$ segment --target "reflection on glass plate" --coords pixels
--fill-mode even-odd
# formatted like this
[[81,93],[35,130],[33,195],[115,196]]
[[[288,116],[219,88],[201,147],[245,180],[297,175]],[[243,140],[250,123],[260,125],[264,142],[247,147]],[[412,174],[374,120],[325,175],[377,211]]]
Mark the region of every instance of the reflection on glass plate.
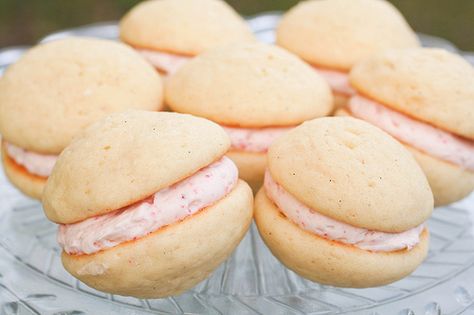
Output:
[[[0,314],[40,314],[63,315],[98,314],[169,314],[182,313],[205,314],[325,314],[331,313],[370,314],[445,314],[474,313],[474,194],[462,201],[447,207],[436,209],[429,223],[431,234],[431,244],[429,257],[412,275],[389,286],[367,289],[340,289],[316,284],[305,280],[283,267],[270,253],[258,235],[254,226],[232,256],[207,279],[192,290],[176,297],[154,300],[144,300],[107,294],[91,289],[68,274],[63,268],[60,261],[60,251],[55,241],[56,227],[44,217],[40,204],[23,196],[7,183],[4,174],[0,174]],[[116,23],[107,23],[58,33],[48,36],[46,40],[79,34],[83,35],[113,38],[117,36]],[[249,19],[250,24],[262,40],[270,43],[274,37],[273,30],[279,14],[268,14]],[[452,45],[440,39],[425,37],[428,44],[456,49]]]

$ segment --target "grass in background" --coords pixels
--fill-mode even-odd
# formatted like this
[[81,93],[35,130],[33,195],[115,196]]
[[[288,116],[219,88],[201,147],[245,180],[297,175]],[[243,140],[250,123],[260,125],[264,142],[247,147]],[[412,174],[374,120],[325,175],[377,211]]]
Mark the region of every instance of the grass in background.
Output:
[[[73,27],[100,21],[117,20],[140,0],[13,0],[0,0],[0,47],[23,44],[31,44],[47,34],[57,30]],[[418,31],[446,38],[453,42],[462,49],[474,51],[474,0],[458,0],[454,1],[438,0],[391,0],[392,3],[400,9],[414,29]],[[251,15],[264,11],[286,10],[298,2],[294,0],[227,0],[240,14]]]

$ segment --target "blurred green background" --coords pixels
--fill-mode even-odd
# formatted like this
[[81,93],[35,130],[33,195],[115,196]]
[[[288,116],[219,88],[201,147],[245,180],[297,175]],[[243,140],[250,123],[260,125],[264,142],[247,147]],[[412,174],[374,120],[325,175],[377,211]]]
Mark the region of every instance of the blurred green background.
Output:
[[[100,21],[116,20],[140,0],[0,0],[0,47],[25,44],[31,44],[47,34],[57,30]],[[474,51],[474,0],[390,0],[405,16],[411,25],[416,31],[439,36],[448,39],[457,45],[460,49]],[[269,10],[286,10],[298,2],[294,0],[229,0],[228,2],[241,14],[250,15]]]

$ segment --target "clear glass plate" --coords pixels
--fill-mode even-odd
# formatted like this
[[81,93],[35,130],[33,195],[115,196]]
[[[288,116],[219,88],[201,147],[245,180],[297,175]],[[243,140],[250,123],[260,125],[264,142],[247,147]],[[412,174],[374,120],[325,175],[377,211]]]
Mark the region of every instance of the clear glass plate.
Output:
[[[91,289],[68,274],[63,268],[60,261],[60,251],[55,240],[56,226],[48,221],[44,216],[39,203],[23,196],[11,186],[0,171],[0,315],[23,314],[73,315],[88,314],[269,314],[421,314],[474,314],[474,194],[462,201],[450,206],[436,209],[429,223],[431,234],[431,244],[428,258],[412,275],[391,285],[368,289],[341,289],[321,285],[305,280],[282,266],[267,249],[253,226],[232,256],[214,272],[212,276],[184,294],[166,299],[144,300],[107,294]],[[106,23],[53,34],[44,40],[79,34],[107,38],[117,38],[116,23]],[[274,37],[274,27],[279,15],[270,13],[249,19],[250,24],[262,40],[270,43]],[[425,42],[432,46],[440,46],[456,50],[452,44],[441,39],[423,36]]]

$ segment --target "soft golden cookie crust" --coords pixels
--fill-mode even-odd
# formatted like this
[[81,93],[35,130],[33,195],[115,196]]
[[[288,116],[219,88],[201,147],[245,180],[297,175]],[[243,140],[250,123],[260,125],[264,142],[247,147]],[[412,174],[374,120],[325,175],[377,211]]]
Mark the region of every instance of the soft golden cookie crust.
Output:
[[107,213],[140,201],[165,188],[193,174],[202,168],[220,159],[227,151],[230,146],[230,139],[223,129],[213,122],[189,115],[165,112],[130,111],[111,115],[86,129],[62,152],[44,190],[43,207],[48,218],[55,222],[64,224],[77,222],[93,216]]
[[396,140],[378,128],[358,119],[347,117],[327,117],[306,122],[282,135],[272,145],[268,153],[268,166],[273,179],[297,199],[312,209],[317,209],[322,214],[339,221],[359,227],[387,232],[402,232],[419,225],[427,220],[433,210],[433,197],[425,175],[411,154]]
[[161,109],[163,98],[163,83],[158,73],[133,49],[123,44],[112,41],[97,39],[73,37],[38,45],[29,50],[15,63],[8,68],[0,81],[0,132],[4,139],[22,148],[39,153],[48,154],[59,154],[79,132],[92,123],[112,113],[133,109],[156,111]]
[[417,48],[419,49],[396,50],[388,51],[374,55],[362,61],[354,66],[350,73],[350,83],[359,93],[388,107],[412,117],[463,137],[474,140],[474,68],[465,59],[458,55],[441,49],[427,48]]
[[272,252],[285,266],[306,278],[324,284],[345,287],[361,288],[385,285],[398,280],[410,274],[422,263],[428,253],[429,234],[426,227],[422,233],[420,243],[410,250],[405,250],[390,252],[376,252],[366,251],[353,246],[347,245],[333,241],[327,240],[300,228],[286,218],[270,200],[266,195],[263,188],[256,195],[254,216],[260,235]]
[[298,55],[303,59],[315,65],[330,68],[347,71],[358,61],[376,52],[392,48],[407,48],[420,46],[417,37],[398,10],[387,1],[373,0],[313,0],[311,1],[302,1],[285,13],[277,28],[277,44]]
[[10,182],[23,193],[32,198],[39,200],[41,200],[42,195],[44,187],[46,184],[47,178],[41,177],[30,173],[22,166],[16,163],[13,159],[9,157],[7,152],[5,148],[5,143],[6,142],[2,141],[1,149],[2,161],[5,173]]
[[120,38],[125,42],[133,46],[147,49],[193,56],[216,46],[236,42],[246,42],[255,41],[253,34],[244,20],[224,1],[212,0],[156,0],[142,2],[133,8],[123,18],[120,23]]
[[147,236],[131,242],[124,243],[112,248],[90,255],[69,255],[63,252],[62,259],[65,269],[74,276],[93,288],[114,294],[129,295],[141,298],[159,298],[179,294],[191,288],[204,279],[229,256],[244,236],[248,229],[252,219],[253,211],[253,197],[251,189],[245,182],[240,181],[231,193],[214,205],[204,209],[180,222],[164,227]]
[[229,45],[208,51],[190,60],[165,82],[165,102],[173,111],[191,114],[209,119],[225,126],[255,128],[297,125],[306,120],[328,115],[332,110],[334,105],[331,91],[326,81],[310,66],[294,55],[279,47],[258,43]]

